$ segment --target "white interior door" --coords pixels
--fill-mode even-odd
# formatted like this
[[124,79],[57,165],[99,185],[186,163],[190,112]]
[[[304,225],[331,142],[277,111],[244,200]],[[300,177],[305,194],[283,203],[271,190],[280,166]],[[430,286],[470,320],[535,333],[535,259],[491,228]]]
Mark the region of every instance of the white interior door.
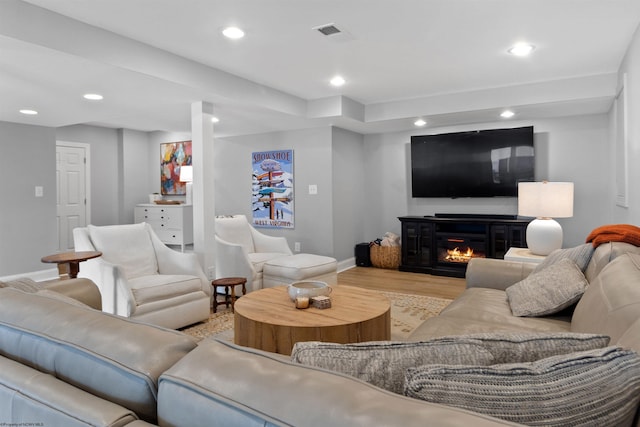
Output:
[[77,144],[58,142],[56,148],[57,196],[57,221],[58,227],[59,251],[73,250],[74,245],[72,233],[74,228],[86,226],[89,220],[88,194],[88,152],[89,146],[85,144]]

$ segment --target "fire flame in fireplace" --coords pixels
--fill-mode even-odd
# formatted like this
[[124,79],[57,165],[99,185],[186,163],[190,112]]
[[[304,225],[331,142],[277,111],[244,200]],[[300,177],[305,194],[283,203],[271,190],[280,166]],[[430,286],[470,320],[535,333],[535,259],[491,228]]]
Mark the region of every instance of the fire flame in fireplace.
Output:
[[452,250],[447,250],[447,255],[445,258],[446,261],[453,262],[466,263],[472,258],[474,253],[472,249],[468,247],[465,252],[460,251],[458,247],[457,247]]

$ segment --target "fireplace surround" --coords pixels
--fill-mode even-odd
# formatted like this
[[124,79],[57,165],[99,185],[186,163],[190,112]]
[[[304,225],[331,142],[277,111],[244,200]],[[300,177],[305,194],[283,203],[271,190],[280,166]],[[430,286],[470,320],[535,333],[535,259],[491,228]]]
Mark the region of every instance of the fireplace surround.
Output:
[[468,261],[474,257],[503,258],[509,247],[526,247],[525,239],[526,227],[532,218],[523,218],[513,215],[437,214],[433,216],[415,216],[399,217],[402,227],[402,258],[399,270],[457,277],[464,277]]

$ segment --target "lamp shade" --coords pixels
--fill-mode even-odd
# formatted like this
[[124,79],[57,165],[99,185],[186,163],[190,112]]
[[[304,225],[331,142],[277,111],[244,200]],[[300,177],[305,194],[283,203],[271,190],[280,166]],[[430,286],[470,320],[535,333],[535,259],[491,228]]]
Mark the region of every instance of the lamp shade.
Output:
[[544,181],[542,182],[524,182],[518,183],[518,214],[522,216],[528,216],[540,218],[567,218],[573,216],[573,202],[574,184],[570,182],[552,182]]
[[184,165],[180,167],[180,174],[179,178],[181,182],[192,182],[193,180],[193,167],[191,166]]

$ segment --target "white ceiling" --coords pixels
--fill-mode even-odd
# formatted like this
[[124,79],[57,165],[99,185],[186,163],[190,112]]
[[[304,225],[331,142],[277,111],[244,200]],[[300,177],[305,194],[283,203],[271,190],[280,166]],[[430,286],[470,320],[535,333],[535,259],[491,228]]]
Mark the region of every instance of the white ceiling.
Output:
[[[410,129],[416,117],[424,117],[432,126],[496,121],[502,108],[511,107],[520,119],[607,112],[616,91],[618,69],[640,20],[640,0],[75,0],[0,0],[0,120],[56,127],[81,123],[141,130],[190,131],[190,105],[197,101],[211,102],[221,122],[213,127],[219,136],[331,125],[365,133]],[[506,49],[519,40],[536,44],[534,54],[526,59],[509,55]],[[219,33],[227,25],[238,25],[246,31],[245,39],[230,42]],[[346,32],[340,36],[325,37],[313,28],[331,22]],[[102,92],[105,101],[91,103],[81,98],[86,92]],[[344,75],[347,85],[333,89],[327,81],[336,74]],[[23,107],[38,110],[38,116],[25,116],[17,112]]]

